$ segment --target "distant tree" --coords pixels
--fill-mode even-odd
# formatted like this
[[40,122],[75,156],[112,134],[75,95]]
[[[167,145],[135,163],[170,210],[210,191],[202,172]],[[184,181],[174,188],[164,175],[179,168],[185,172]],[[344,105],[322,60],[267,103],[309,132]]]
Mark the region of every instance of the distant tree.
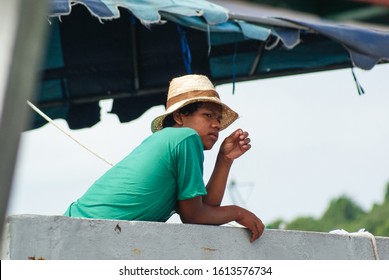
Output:
[[281,219],[278,219],[274,221],[267,225],[266,226],[267,229],[284,229],[284,228],[286,224],[286,222],[285,221]]
[[386,190],[383,203],[379,204],[375,203],[369,212],[366,212],[350,198],[344,195],[332,200],[323,215],[320,219],[315,219],[312,217],[298,217],[289,223],[285,223],[282,219],[278,219],[269,225],[269,228],[278,228],[282,225],[283,228],[290,230],[300,230],[309,231],[328,232],[335,229],[343,229],[349,232],[355,232],[363,228],[374,235],[381,236],[389,236],[389,181],[386,186]]
[[295,230],[314,231],[320,231],[320,226],[317,220],[316,220],[312,217],[299,217],[288,224],[286,225],[286,229],[291,230]]
[[365,213],[363,209],[359,206],[351,199],[344,195],[340,197],[331,201],[328,208],[321,219],[321,221],[326,223],[335,225],[354,221],[359,218]]
[[389,203],[387,202],[380,205],[379,204],[375,204],[369,213],[360,221],[359,226],[364,228],[371,233],[375,235],[384,236],[389,236]]
[[386,192],[384,198],[384,202],[385,204],[389,204],[389,183],[388,181],[386,188]]
[[322,217],[319,219],[315,219],[312,217],[301,217],[297,218],[291,222],[286,225],[286,229],[293,230],[315,231],[320,232],[328,232],[335,229],[343,229],[350,232],[356,231],[360,229],[360,220],[365,214],[364,210],[359,206],[351,199],[344,195],[332,200],[329,206]]

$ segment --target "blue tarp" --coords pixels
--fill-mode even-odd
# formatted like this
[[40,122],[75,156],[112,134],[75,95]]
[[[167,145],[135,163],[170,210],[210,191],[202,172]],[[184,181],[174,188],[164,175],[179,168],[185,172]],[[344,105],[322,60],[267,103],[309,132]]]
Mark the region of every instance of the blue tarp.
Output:
[[[119,0],[80,0],[76,1],[70,0],[52,0],[52,5],[50,11],[50,17],[69,15],[71,13],[72,5],[81,4],[85,6],[93,16],[97,17],[102,20],[112,20],[120,17],[120,12],[119,7],[124,8],[131,12],[143,25],[158,24],[163,23],[163,18],[187,27],[209,32],[233,32],[241,33],[246,38],[266,41],[269,37],[271,33],[283,42],[290,40],[290,33],[294,33],[294,41],[284,46],[296,46],[299,40],[298,34],[300,31],[297,27],[294,31],[289,28],[284,28],[283,32],[276,32],[272,26],[262,26],[241,20],[229,20],[229,11],[222,7],[207,1],[199,0]],[[278,18],[279,21],[292,22],[303,27],[307,27],[336,41],[343,45],[352,55],[353,61],[356,66],[365,69],[370,69],[381,60],[388,60],[389,56],[389,34],[384,32],[380,32],[358,27],[326,22],[309,22],[296,19]],[[278,26],[278,30],[283,29]]]
[[[49,15],[50,33],[40,89],[36,103],[52,118],[65,118],[72,129],[92,126],[100,120],[98,100],[110,98],[114,99],[112,112],[117,114],[122,122],[131,121],[152,106],[164,103],[169,79],[187,73],[205,73],[217,84],[349,67],[371,69],[375,64],[389,61],[389,33],[381,31],[319,20],[310,21],[299,18],[281,18],[259,16],[255,18],[236,15],[230,16],[233,12],[211,2],[200,0],[52,0]],[[31,127],[39,127],[45,123],[37,118]]]

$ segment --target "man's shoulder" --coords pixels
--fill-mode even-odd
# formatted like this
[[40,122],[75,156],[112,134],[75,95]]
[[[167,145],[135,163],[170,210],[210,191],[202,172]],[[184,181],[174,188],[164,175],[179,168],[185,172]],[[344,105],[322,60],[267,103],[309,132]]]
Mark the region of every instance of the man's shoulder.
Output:
[[161,144],[164,143],[164,145],[168,145],[171,147],[183,144],[184,143],[196,143],[201,146],[201,141],[200,137],[196,131],[194,129],[185,127],[182,128],[168,127],[154,133],[152,137],[152,142]]
[[185,138],[195,135],[193,136],[198,136],[198,134],[194,129],[186,127],[179,128],[173,127],[167,127],[158,132],[156,132],[156,134],[158,133],[162,136],[166,137],[172,137]]

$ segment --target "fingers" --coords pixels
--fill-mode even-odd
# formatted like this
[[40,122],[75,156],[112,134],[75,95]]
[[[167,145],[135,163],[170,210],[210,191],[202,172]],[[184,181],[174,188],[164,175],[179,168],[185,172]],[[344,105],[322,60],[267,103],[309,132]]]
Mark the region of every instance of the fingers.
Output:
[[240,215],[242,215],[235,221],[242,225],[246,227],[251,233],[250,242],[253,242],[259,238],[263,233],[265,227],[261,220],[254,214],[249,211],[245,209],[241,209]]
[[258,226],[259,233],[259,237],[262,236],[263,232],[264,232],[265,226],[262,222],[262,220]]
[[252,141],[251,140],[250,138],[246,138],[244,139],[243,139],[239,141],[239,145],[243,148],[248,150],[249,149],[251,148],[251,144],[248,144]]
[[264,230],[264,226],[261,220],[258,221],[260,222],[255,223],[255,224],[251,230],[250,228],[250,230],[252,234],[250,240],[250,242],[254,242],[256,240],[262,235]]
[[250,140],[249,137],[248,139],[249,133],[246,131],[241,130],[243,129],[238,129],[232,133],[229,137],[231,137],[235,140],[239,140],[239,142],[243,141]]
[[247,132],[243,132],[241,129],[241,133],[239,135],[239,144],[243,149],[248,150],[251,148],[251,143],[250,145],[251,139],[247,136],[249,136],[249,133]]
[[231,137],[235,140],[239,139],[242,134],[243,134],[243,130],[242,129],[238,129],[236,130],[232,133],[231,134],[229,137]]
[[259,237],[259,233],[256,231],[252,231],[252,235],[250,239],[250,241],[251,243],[258,239]]

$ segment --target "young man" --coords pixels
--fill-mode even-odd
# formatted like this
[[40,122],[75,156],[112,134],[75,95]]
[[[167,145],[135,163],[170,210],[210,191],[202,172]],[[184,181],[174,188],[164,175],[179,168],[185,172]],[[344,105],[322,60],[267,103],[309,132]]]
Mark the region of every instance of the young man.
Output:
[[251,241],[258,239],[263,232],[264,226],[260,219],[250,211],[234,205],[228,206],[221,206],[229,172],[233,161],[251,148],[248,133],[238,129],[224,140],[219,151],[213,172],[207,185],[203,182],[203,170],[204,150],[211,150],[218,139],[219,133],[237,119],[238,114],[222,103],[213,85],[206,76],[199,75],[187,75],[173,79],[170,83],[165,113],[152,121],[151,127],[153,134],[146,139],[125,158],[109,170],[89,188],[83,196],[69,206],[65,215],[75,217],[152,221],[165,222],[177,211],[183,223],[208,224],[219,225],[234,221],[248,228],[251,232]]

